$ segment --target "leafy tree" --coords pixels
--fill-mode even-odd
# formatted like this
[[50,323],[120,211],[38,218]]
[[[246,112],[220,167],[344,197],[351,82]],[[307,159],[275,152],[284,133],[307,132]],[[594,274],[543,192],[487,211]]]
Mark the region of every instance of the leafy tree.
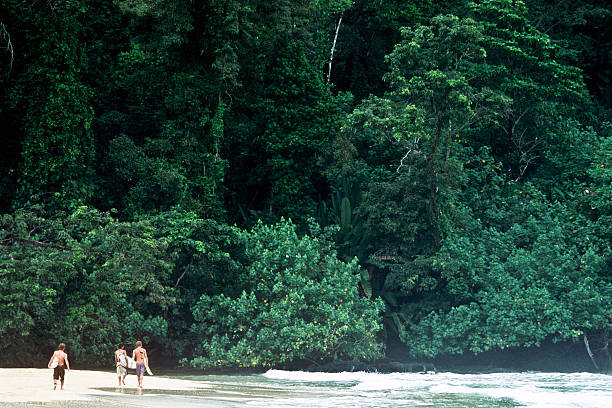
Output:
[[180,294],[176,298],[176,308],[169,310],[164,316],[168,324],[168,338],[173,340],[165,343],[164,353],[170,359],[175,359],[179,356],[192,356],[194,346],[202,340],[190,333],[190,328],[194,322],[192,310],[202,295],[213,296],[224,294],[228,296],[239,296],[239,288],[243,286],[245,257],[244,252],[244,238],[242,232],[237,228],[218,223],[212,220],[199,218],[195,213],[174,209],[148,218],[155,229],[155,238],[167,242],[166,257],[173,266],[168,285]]
[[275,56],[267,77],[264,102],[266,122],[261,140],[268,158],[266,163],[271,184],[268,205],[276,214],[284,214],[302,223],[309,216],[314,215],[316,206],[315,199],[318,186],[312,181],[323,171],[322,164],[334,126],[338,126],[339,115],[333,99],[323,82],[323,78],[310,66],[304,52],[292,45],[288,38],[281,38],[277,45],[278,55]]
[[535,28],[546,33],[564,46],[565,60],[581,68],[584,73],[584,80],[591,94],[609,109],[612,103],[610,88],[610,52],[612,45],[612,31],[611,27],[612,11],[606,4],[595,0],[568,1],[544,0],[528,0],[524,2],[529,9],[528,17]]
[[391,52],[394,46],[401,38],[400,31],[402,27],[413,26],[425,19],[436,14],[434,3],[429,0],[395,1],[367,0],[355,0],[351,8],[347,10],[344,14],[339,32],[336,55],[334,59],[334,70],[330,79],[339,90],[352,92],[358,101],[372,94],[380,95],[384,92],[385,86],[382,79],[388,68],[385,63],[385,56]]
[[[388,346],[396,335],[416,357],[538,345],[551,340],[565,341],[583,336],[600,362],[610,361],[610,269],[612,262],[610,147],[610,7],[596,0],[484,0],[480,1],[282,0],[98,0],[56,1],[3,0],[0,10],[0,353],[26,361],[42,357],[14,350],[42,350],[62,337],[78,360],[86,356],[100,365],[115,343],[140,337],[170,359],[190,361],[196,366],[265,366],[342,358],[376,358],[382,349],[376,338],[384,298]],[[302,236],[314,215],[325,229]],[[256,226],[248,232],[230,224]],[[274,224],[285,215],[295,221]]]
[[[2,260],[1,270],[3,307],[2,346],[12,356],[19,356],[10,364],[25,363],[26,359],[41,357],[21,350],[24,344],[34,345],[32,351],[51,346],[60,338],[69,346],[76,361],[86,361],[94,367],[105,360],[90,359],[111,354],[118,342],[134,341],[134,336],[154,344],[165,344],[168,325],[163,316],[176,304],[176,289],[167,283],[172,269],[165,256],[166,240],[152,238],[153,230],[148,222],[122,223],[105,214],[82,206],[66,217],[46,217],[41,208],[18,210],[14,215],[3,215],[1,232]],[[37,296],[32,302],[25,295],[30,294]]]
[[[502,1],[487,1],[471,6],[472,17],[436,16],[428,24],[404,31],[403,39],[389,56],[390,71],[386,77],[390,89],[384,96],[367,98],[352,114],[344,133],[355,149],[351,154],[361,158],[371,178],[362,207],[366,230],[371,232],[376,246],[370,249],[370,260],[377,268],[372,275],[372,288],[388,301],[388,322],[415,355],[433,356],[446,353],[479,352],[496,347],[529,346],[555,336],[559,339],[575,338],[583,330],[604,330],[610,323],[605,316],[609,288],[603,274],[609,258],[609,242],[600,239],[582,246],[566,236],[583,230],[580,224],[588,221],[574,204],[550,204],[536,185],[523,180],[527,178],[550,188],[552,180],[572,177],[558,186],[584,186],[592,180],[585,170],[595,160],[588,149],[575,149],[579,143],[598,143],[596,134],[576,121],[580,112],[578,103],[587,101],[584,85],[576,68],[557,62],[561,49],[529,24],[523,4]],[[565,273],[578,304],[572,306],[555,282]],[[563,269],[558,265],[557,251],[546,258],[543,252],[554,241],[567,258]],[[516,308],[508,309],[508,291],[522,294]],[[554,214],[565,213],[568,221],[551,236],[552,225],[561,221]],[[469,239],[470,245],[481,245],[486,254],[472,252],[461,244]],[[586,303],[594,309],[597,322],[585,318]],[[529,275],[518,265],[541,262]],[[549,308],[544,310],[533,302],[544,297]],[[529,205],[515,196],[530,191]],[[388,170],[381,167],[390,160],[398,163]],[[555,316],[544,327],[542,319],[550,314]],[[524,249],[518,256],[510,249],[514,246]],[[529,229],[533,221],[547,227]],[[464,269],[454,266],[460,258]],[[458,248],[450,254],[447,248]],[[504,312],[492,313],[503,307]]]
[[94,143],[91,127],[93,116],[92,102],[93,92],[83,75],[87,62],[85,51],[79,47],[82,35],[80,27],[85,17],[82,9],[72,2],[65,2],[57,5],[52,12],[45,8],[27,12],[23,2],[14,2],[7,6],[18,28],[23,25],[29,28],[35,26],[24,38],[32,46],[19,51],[18,62],[28,62],[27,68],[14,78],[15,83],[8,92],[11,109],[22,110],[20,130],[22,135],[19,179],[18,202],[25,203],[33,193],[48,193],[55,207],[76,206],[92,197],[94,189],[93,175]]
[[365,216],[365,228],[372,233],[371,261],[381,270],[374,277],[373,286],[393,305],[397,305],[396,295],[416,290],[427,291],[437,287],[439,279],[422,258],[432,255],[454,226],[460,191],[466,180],[462,167],[463,158],[471,151],[461,142],[463,135],[477,126],[495,122],[503,113],[508,102],[505,96],[491,89],[474,84],[472,80],[476,75],[486,75],[489,68],[485,59],[486,53],[480,44],[484,35],[482,25],[471,19],[462,19],[452,16],[441,16],[433,19],[431,25],[403,31],[404,39],[388,57],[391,69],[387,77],[391,90],[382,97],[372,96],[356,109],[351,116],[345,131],[353,135],[358,147],[368,142],[374,143],[374,149],[370,149],[366,162],[372,166],[379,166],[392,160],[398,164],[371,179],[361,210]]
[[[154,4],[147,2],[119,2],[121,9],[130,20],[127,28],[135,33],[127,49],[118,54],[111,71],[111,86],[102,99],[96,126],[104,151],[108,153],[98,170],[103,175],[104,208],[117,208],[130,217],[162,211],[178,205],[209,217],[223,217],[222,188],[227,162],[221,155],[224,133],[224,118],[229,104],[224,100],[230,78],[236,77],[231,64],[221,64],[225,59],[215,47],[221,47],[224,39],[209,31],[222,22],[211,19],[223,16],[205,14],[216,7],[205,2],[175,2],[159,1]],[[133,156],[136,165],[127,164]],[[156,191],[164,191],[160,196],[156,196]],[[123,147],[129,148],[130,153],[123,151]]]
[[[228,196],[236,215],[243,215],[241,221],[248,225],[260,218],[273,223],[281,216],[291,217],[298,225],[304,225],[307,218],[316,215],[316,202],[328,195],[329,183],[323,174],[329,163],[330,140],[341,124],[341,111],[346,105],[344,96],[334,97],[324,79],[323,68],[329,57],[337,16],[351,4],[347,1],[337,2],[307,1],[298,5],[284,1],[257,4],[239,36],[240,47],[237,51],[240,68],[239,77],[240,91],[232,94],[232,109],[227,111],[226,132],[230,159],[228,176],[226,183],[230,190]],[[247,83],[249,92],[243,93],[242,89]]]
[[193,329],[202,340],[195,351],[196,357],[190,363],[195,366],[206,367],[217,366],[264,367],[304,360],[318,361],[341,358],[370,359],[380,356],[381,346],[377,339],[380,323],[379,314],[383,307],[381,301],[360,297],[358,293],[359,267],[356,260],[346,264],[338,259],[330,241],[314,229],[310,236],[298,237],[294,224],[282,221],[272,227],[260,224],[246,234],[246,254],[250,260],[240,295],[232,298],[223,294],[215,296],[202,296],[193,311],[196,322]]
[[606,311],[610,309],[610,282],[604,278],[610,256],[610,246],[603,240],[583,240],[593,228],[592,223],[582,217],[575,218],[562,204],[548,204],[533,186],[510,187],[514,193],[508,197],[508,201],[496,202],[487,199],[489,218],[483,223],[471,217],[465,217],[463,227],[445,241],[443,246],[434,259],[433,266],[447,283],[444,290],[452,306],[416,315],[402,335],[414,355],[432,356],[444,353],[480,352],[497,348],[539,345],[546,339],[557,341],[577,338],[584,331],[596,331],[608,327],[611,323]]
[[[544,162],[552,146],[561,144],[559,137],[566,135],[555,126],[562,119],[575,118],[581,106],[588,103],[588,97],[580,71],[571,65],[562,63],[563,50],[547,35],[539,31],[528,21],[525,4],[502,0],[491,0],[472,6],[475,17],[483,23],[486,34],[483,40],[491,75],[486,75],[484,85],[499,90],[509,99],[508,109],[496,127],[491,127],[478,133],[487,138],[482,143],[490,146],[494,155],[499,158],[514,179],[519,180]],[[499,130],[503,136],[499,137]]]

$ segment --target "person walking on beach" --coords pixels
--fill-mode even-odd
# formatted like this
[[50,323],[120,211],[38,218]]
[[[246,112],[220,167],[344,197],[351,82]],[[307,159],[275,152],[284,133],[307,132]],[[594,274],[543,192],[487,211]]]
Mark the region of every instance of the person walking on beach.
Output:
[[136,344],[137,348],[133,350],[132,359],[136,360],[136,374],[138,378],[138,387],[142,389],[142,382],[145,370],[149,365],[148,360],[148,356],[146,350],[142,346],[142,342],[137,340]]
[[125,379],[127,375],[127,365],[128,367],[127,354],[125,348],[122,343],[115,352],[116,371],[118,376],[119,386],[125,385]]
[[[59,378],[61,385],[61,391],[64,387],[65,369],[70,370],[68,356],[65,352],[65,344],[61,342],[58,346],[58,350],[54,352],[48,364],[48,368],[52,368],[52,364],[54,365],[53,380],[53,389],[56,390],[57,385],[57,381]],[[57,359],[56,365],[55,366],[54,359]]]

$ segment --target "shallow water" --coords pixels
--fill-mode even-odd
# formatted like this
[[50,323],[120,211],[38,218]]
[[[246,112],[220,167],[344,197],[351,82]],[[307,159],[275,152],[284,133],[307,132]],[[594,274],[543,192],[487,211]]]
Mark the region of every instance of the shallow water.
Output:
[[581,373],[540,373],[536,372],[516,373],[472,374],[440,373],[435,374],[397,373],[384,374],[357,372],[353,373],[314,373],[271,370],[264,374],[232,375],[171,376],[198,382],[209,387],[204,389],[184,390],[164,390],[144,389],[139,396],[136,389],[100,388],[105,394],[93,396],[90,401],[2,404],[8,408],[27,407],[70,408],[127,407],[175,408],[208,407],[348,407],[446,407],[450,408],[507,407],[612,407],[612,375]]

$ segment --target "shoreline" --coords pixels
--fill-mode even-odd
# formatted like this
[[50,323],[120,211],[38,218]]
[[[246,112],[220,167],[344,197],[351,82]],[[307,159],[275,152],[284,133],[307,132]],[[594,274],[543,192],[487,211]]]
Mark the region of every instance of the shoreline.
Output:
[[[584,407],[604,407],[612,394],[608,376],[590,373],[542,373],[534,372],[467,375],[443,372],[431,376],[418,373],[394,373],[388,374],[360,372],[334,373],[274,370],[263,376],[211,376],[182,377],[146,376],[143,390],[138,390],[136,377],[132,374],[126,379],[127,387],[118,387],[116,373],[109,371],[73,370],[66,378],[66,390],[53,392],[51,369],[0,368],[0,407],[5,408],[238,408],[248,405],[258,408],[278,406],[311,408],[316,407],[361,406],[365,407],[446,406],[485,406],[490,407],[535,406]],[[587,392],[587,403],[585,404],[583,392]]]
[[[110,395],[111,391],[105,391],[100,389],[121,389],[136,393],[138,392],[137,379],[133,373],[128,372],[126,379],[126,385],[119,387],[116,373],[109,371],[79,370],[66,371],[64,390],[60,390],[59,379],[57,390],[53,390],[52,370],[45,368],[0,368],[0,401],[13,403],[20,402],[86,401],[95,399],[95,396]],[[146,375],[143,381],[143,390],[151,389],[162,390],[193,390],[210,388],[205,384],[193,381]]]

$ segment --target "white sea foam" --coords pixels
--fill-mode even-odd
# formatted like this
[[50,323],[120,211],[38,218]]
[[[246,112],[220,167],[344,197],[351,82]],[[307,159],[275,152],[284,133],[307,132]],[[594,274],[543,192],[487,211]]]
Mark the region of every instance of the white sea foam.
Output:
[[[491,398],[491,406],[504,405],[503,401],[512,400],[519,405],[535,408],[579,408],[612,407],[612,376],[602,374],[582,373],[540,373],[536,372],[477,374],[440,373],[433,375],[426,375],[414,373],[394,373],[386,374],[359,372],[325,373],[271,370],[264,375],[267,379],[294,382],[299,382],[302,387],[310,387],[314,390],[340,392],[337,386],[344,384],[343,395],[368,398],[367,407],[375,399],[384,404],[391,394],[394,398],[402,397],[412,401],[417,406],[422,399],[433,401],[443,398],[450,398],[456,400],[471,399],[470,395]],[[393,401],[389,400],[389,406],[397,406]],[[334,406],[329,400],[329,405],[324,404],[319,406]]]
[[346,372],[332,373],[314,372],[294,371],[274,370],[270,370],[263,374],[266,378],[277,380],[312,382],[358,382],[363,380],[369,373],[361,372]]
[[354,390],[361,391],[370,391],[399,390],[404,389],[411,386],[411,382],[399,379],[387,378],[383,376],[378,375],[374,375],[364,379],[358,384],[351,388]]
[[498,399],[500,398],[511,399],[522,405],[534,408],[588,407],[608,407],[612,406],[612,394],[608,392],[597,391],[563,392],[532,387],[504,388],[506,387],[492,388],[484,388],[464,386],[442,385],[438,385],[430,388],[430,392],[444,394],[478,394]]

